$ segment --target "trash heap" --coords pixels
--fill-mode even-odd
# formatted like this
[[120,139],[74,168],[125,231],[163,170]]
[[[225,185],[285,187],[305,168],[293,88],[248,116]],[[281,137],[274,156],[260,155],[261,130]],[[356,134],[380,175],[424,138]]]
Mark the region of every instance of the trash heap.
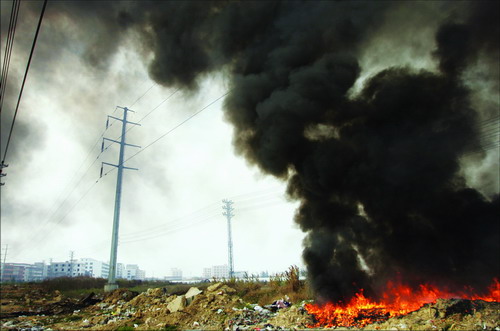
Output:
[[[246,303],[237,295],[234,289],[221,283],[210,285],[204,292],[194,287],[190,288],[188,292],[182,295],[169,295],[163,288],[151,289],[136,296],[128,301],[121,299],[111,301],[107,299],[102,302],[99,307],[101,311],[109,310],[100,314],[96,311],[97,315],[88,321],[88,327],[95,329],[105,329],[131,326],[141,329],[161,329],[175,326],[181,329],[213,329],[242,330],[250,328],[272,329],[296,327],[304,328],[311,320],[309,315],[303,310],[294,309],[295,318],[288,317],[276,319],[280,312],[289,308],[291,304],[282,300],[276,302],[271,305],[264,307],[258,305]],[[276,325],[269,321],[274,318],[274,323],[281,321],[287,321],[287,325]],[[295,321],[297,325],[290,325]]]
[[[35,326],[41,330],[47,329],[58,330],[78,330],[82,329],[101,330],[111,330],[132,328],[140,330],[153,330],[171,328],[181,329],[226,330],[266,329],[272,330],[298,328],[302,329],[312,322],[311,318],[301,306],[294,306],[285,299],[278,300],[269,305],[263,306],[244,302],[236,293],[234,289],[222,283],[215,283],[203,291],[195,287],[190,288],[184,295],[169,294],[165,288],[149,289],[141,294],[125,289],[118,289],[100,298],[92,294],[82,298],[79,302],[93,303],[84,308],[75,309],[63,316],[24,316],[14,321],[2,322],[2,329],[17,329],[21,327]],[[71,308],[78,307],[71,304]]]
[[[303,307],[306,302],[292,304],[287,297],[275,301],[268,305],[260,305],[246,302],[237,294],[236,290],[223,283],[216,283],[202,290],[192,286],[185,294],[170,293],[164,288],[152,288],[140,294],[126,289],[119,289],[101,296],[90,294],[78,300],[64,298],[59,292],[41,293],[19,291],[8,294],[2,290],[0,317],[0,329],[5,330],[93,330],[156,330],[160,329],[233,330],[258,330],[305,329],[316,321]],[[449,299],[425,305],[417,311],[366,326],[369,330],[500,330],[500,303],[474,300]]]
[[426,304],[418,310],[402,316],[391,318],[384,322],[371,324],[364,329],[372,330],[493,330],[497,331],[500,330],[500,303],[496,302],[488,302],[481,300],[451,299],[439,299],[434,303]]

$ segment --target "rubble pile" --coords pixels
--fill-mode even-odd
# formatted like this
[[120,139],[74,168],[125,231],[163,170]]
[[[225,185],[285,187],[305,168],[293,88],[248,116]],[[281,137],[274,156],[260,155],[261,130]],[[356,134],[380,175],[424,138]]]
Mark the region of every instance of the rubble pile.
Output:
[[377,323],[369,325],[364,329],[375,330],[443,330],[500,330],[500,303],[496,302],[488,302],[481,300],[449,299],[438,299],[435,303],[427,304],[418,310],[403,316],[395,317],[381,323]]
[[[290,303],[283,301],[264,307],[258,305],[246,303],[236,295],[236,291],[232,288],[221,283],[215,283],[203,291],[195,287],[190,288],[184,295],[169,295],[165,289],[161,288],[150,289],[140,294],[131,293],[125,290],[117,290],[96,305],[86,308],[85,313],[92,315],[80,321],[54,325],[53,327],[63,329],[91,328],[93,330],[104,330],[131,327],[139,329],[159,329],[171,327],[182,329],[243,330],[249,328],[258,328],[279,329],[280,325],[271,324],[269,320],[280,315],[278,311],[289,307]],[[290,316],[275,320],[277,324],[280,321],[296,321]],[[307,313],[294,309],[295,315]],[[282,326],[289,327],[290,323]]]
[[[134,292],[126,289],[119,289],[101,296],[91,293],[79,300],[66,299],[58,292],[49,292],[15,289],[12,293],[2,287],[1,313],[0,328],[4,330],[28,329],[33,330],[126,330],[190,329],[205,330],[258,330],[305,329],[315,323],[314,317],[308,314],[304,307],[305,302],[292,304],[287,297],[264,306],[246,302],[236,294],[236,290],[222,283],[216,283],[203,290],[193,287],[183,294],[169,294],[166,288],[153,288],[141,293]],[[452,299],[450,300],[439,300],[435,303],[426,305],[412,313],[369,325],[364,329],[375,330],[500,330],[500,303],[490,302]]]
[[[73,300],[65,297],[57,290],[51,292],[36,288],[32,289],[29,287],[13,286],[2,291],[1,306],[0,316],[2,319],[11,318],[22,316],[43,315],[58,315],[71,313],[75,310],[83,308],[92,304],[96,303],[97,300],[86,297],[81,300]],[[95,296],[92,293],[91,297]]]

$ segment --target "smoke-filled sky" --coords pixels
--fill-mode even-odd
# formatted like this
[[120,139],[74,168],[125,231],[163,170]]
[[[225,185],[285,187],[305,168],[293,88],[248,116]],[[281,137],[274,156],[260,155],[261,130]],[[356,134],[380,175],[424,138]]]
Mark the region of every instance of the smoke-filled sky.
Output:
[[[227,92],[227,82],[222,73],[214,74],[201,82],[199,91],[187,93],[155,84],[149,77],[147,67],[152,55],[143,55],[132,34],[119,42],[107,29],[105,18],[97,15],[109,16],[104,2],[89,4],[82,2],[65,3],[49,1],[28,78],[6,161],[9,165],[1,193],[1,242],[8,245],[7,262],[61,261],[69,259],[70,250],[74,250],[75,258],[90,257],[105,261],[109,260],[111,232],[115,194],[116,171],[111,172],[97,183],[101,161],[117,164],[119,147],[113,145],[95,161],[100,152],[101,140],[95,144],[105,128],[106,115],[122,116],[115,106],[127,106],[136,111],[128,120],[137,122],[158,106],[142,123],[127,134],[127,142],[145,147],[187,118]],[[118,262],[137,264],[151,276],[159,277],[169,274],[171,268],[181,268],[185,275],[201,275],[203,267],[227,263],[227,231],[221,200],[226,198],[234,201],[233,233],[235,269],[256,273],[262,271],[282,272],[293,264],[301,265],[301,243],[304,235],[293,222],[294,204],[284,199],[285,183],[263,174],[234,153],[231,141],[232,127],[223,120],[223,98],[126,163],[141,170],[124,172],[122,206]],[[7,95],[2,112],[2,155],[41,6],[39,2],[22,2],[20,11],[8,83]],[[2,0],[2,53],[12,4]],[[115,140],[120,136],[120,123],[111,121],[112,125],[104,136]],[[139,150],[131,147],[126,149],[126,157],[131,156]],[[112,169],[104,167],[104,173]],[[131,107],[146,91],[145,95]]]
[[[66,2],[49,3],[10,152],[7,185],[2,188],[2,239],[16,259],[61,259],[74,249],[77,256],[107,257],[114,195],[114,171],[93,186],[101,159],[112,163],[117,151],[111,147],[89,168],[99,151],[98,143],[80,170],[90,172],[79,182],[78,169],[101,133],[106,116],[116,105],[129,106],[138,111],[131,120],[145,120],[130,132],[128,142],[145,146],[223,94],[228,95],[132,159],[126,165],[142,170],[125,174],[119,261],[141,264],[147,271],[163,274],[171,267],[180,267],[195,274],[204,266],[226,262],[224,220],[220,215],[211,222],[197,221],[220,212],[220,198],[234,198],[237,214],[234,225],[236,270],[284,270],[289,264],[305,264],[318,297],[343,300],[362,287],[368,295],[377,296],[385,282],[397,275],[413,285],[432,282],[456,288],[468,285],[481,288],[499,274],[498,130],[499,96],[499,3],[490,1],[460,2],[453,1],[237,2],[208,1],[96,2]],[[2,144],[25,60],[41,3],[29,3],[22,6],[6,100],[2,114]],[[58,196],[75,174],[78,187],[52,219],[47,218],[59,204]],[[8,4],[2,2],[2,31],[6,30]],[[105,136],[120,136],[115,122]],[[146,115],[167,97],[172,96],[152,113]],[[171,225],[166,221],[189,215]]]

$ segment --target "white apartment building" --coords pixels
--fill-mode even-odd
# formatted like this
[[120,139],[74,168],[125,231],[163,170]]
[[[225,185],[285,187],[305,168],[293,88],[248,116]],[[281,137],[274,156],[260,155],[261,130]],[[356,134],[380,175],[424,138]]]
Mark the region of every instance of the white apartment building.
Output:
[[69,261],[65,261],[63,262],[51,262],[48,266],[48,270],[47,274],[48,278],[65,277],[70,277],[81,276],[86,275],[84,270],[81,264],[76,261],[71,262]]
[[48,267],[48,277],[51,278],[62,277],[66,276],[66,277],[89,276],[97,278],[107,278],[109,273],[109,264],[90,258],[82,258],[82,259],[70,261],[60,262],[52,262]]
[[140,269],[137,264],[130,264],[126,265],[122,263],[117,263],[116,273],[116,277],[117,279],[138,280],[144,280],[145,278],[145,271]]
[[181,269],[175,268],[171,268],[170,274],[164,278],[166,279],[164,280],[181,281],[183,278],[183,273]]
[[108,278],[109,274],[109,263],[107,263],[90,258],[84,258],[77,260],[78,267],[80,271],[76,272],[82,272],[82,275],[86,275],[97,278]]
[[124,264],[122,263],[117,263],[116,270],[116,279],[123,279],[127,278],[125,277],[126,273],[125,269],[126,269]]
[[212,276],[211,277],[212,271],[211,271],[212,269],[210,268],[203,268],[203,270],[202,277],[206,279],[210,279]]
[[229,270],[228,265],[216,265],[209,268],[204,268],[203,271],[203,277],[208,279],[215,278],[219,279],[222,278],[229,278]]
[[146,278],[145,275],[145,271],[140,269],[137,264],[129,264],[125,265],[121,263],[117,263],[117,270],[116,277],[117,279],[138,280],[143,280]]
[[[49,264],[42,262],[37,262],[33,264],[19,263],[5,263],[0,265],[0,281],[6,281],[22,282],[33,281],[40,281],[47,278],[87,276],[97,278],[108,278],[109,274],[109,263],[107,263],[90,258],[83,258],[78,260],[59,262],[54,262],[50,260]],[[138,265],[134,264],[125,265],[117,262],[116,279],[144,280],[146,275],[144,270],[139,269]]]

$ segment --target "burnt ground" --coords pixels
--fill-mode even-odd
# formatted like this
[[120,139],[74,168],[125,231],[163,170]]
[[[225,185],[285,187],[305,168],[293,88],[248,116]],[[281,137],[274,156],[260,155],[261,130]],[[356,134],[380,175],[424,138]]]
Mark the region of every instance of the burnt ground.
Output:
[[[303,307],[304,302],[297,302],[288,307],[280,307],[276,305],[261,305],[243,300],[234,289],[222,283],[215,283],[202,290],[192,289],[186,293],[168,293],[167,288],[153,288],[141,293],[120,289],[105,295],[88,294],[79,299],[67,298],[58,291],[49,291],[41,289],[34,284],[18,285],[1,285],[0,328],[4,330],[17,330],[21,329],[40,330],[50,329],[55,330],[174,330],[197,329],[202,330],[305,329],[314,322],[314,317],[308,314]],[[417,311],[366,326],[366,330],[500,330],[500,303],[492,302],[451,299],[425,305]],[[336,329],[355,329],[340,327]]]

